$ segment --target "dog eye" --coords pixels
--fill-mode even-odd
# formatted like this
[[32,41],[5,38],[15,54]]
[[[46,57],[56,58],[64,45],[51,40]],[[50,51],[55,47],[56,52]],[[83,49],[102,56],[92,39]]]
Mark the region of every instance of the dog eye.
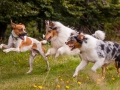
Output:
[[20,30],[19,28],[19,31],[23,31],[22,27]]
[[48,33],[51,33],[51,31],[48,31]]
[[51,29],[52,29],[52,27],[48,27]]

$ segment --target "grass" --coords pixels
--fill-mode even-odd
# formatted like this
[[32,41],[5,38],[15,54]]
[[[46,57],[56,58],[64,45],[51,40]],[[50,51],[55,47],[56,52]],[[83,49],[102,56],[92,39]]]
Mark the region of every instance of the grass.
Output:
[[48,57],[51,69],[49,70],[51,71],[46,71],[46,65],[45,61],[40,57],[42,56],[37,56],[33,64],[33,71],[29,74],[25,74],[29,68],[28,60],[29,58],[29,52],[19,53],[14,52],[10,52],[6,54],[1,51],[0,52],[0,90],[120,90],[120,78],[117,74],[115,66],[111,64],[111,65],[108,66],[105,79],[101,79],[101,69],[98,69],[97,73],[93,73],[90,69],[92,66],[92,64],[89,64],[84,70],[79,72],[79,74],[77,78],[72,78],[72,76],[77,65],[79,64],[80,60],[78,56],[72,57],[74,56],[61,56],[57,58],[55,58],[51,56]]

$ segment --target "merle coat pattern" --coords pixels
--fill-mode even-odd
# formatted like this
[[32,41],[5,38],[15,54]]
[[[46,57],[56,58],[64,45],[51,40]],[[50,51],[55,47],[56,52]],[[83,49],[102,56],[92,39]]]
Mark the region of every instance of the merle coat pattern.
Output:
[[84,33],[80,34],[80,33],[76,35],[72,35],[71,38],[70,36],[67,42],[66,43],[71,49],[72,51],[75,48],[79,48],[81,52],[81,57],[82,61],[81,62],[77,67],[73,76],[74,77],[76,77],[77,76],[79,71],[83,69],[89,62],[93,62],[94,64],[91,69],[92,69],[92,71],[96,72],[97,69],[101,67],[102,67],[102,74],[103,78],[106,70],[106,67],[111,61],[115,59],[115,61],[117,61],[118,62],[116,66],[118,70],[118,73],[120,73],[119,63],[120,61],[120,44],[110,41],[105,41],[97,39],[96,38],[92,36],[87,34],[82,34]]
[[117,43],[112,42],[108,41],[104,41],[106,42],[99,40],[97,44],[97,45],[96,49],[99,57],[103,58],[103,57],[107,60],[115,59],[120,53],[120,45]]

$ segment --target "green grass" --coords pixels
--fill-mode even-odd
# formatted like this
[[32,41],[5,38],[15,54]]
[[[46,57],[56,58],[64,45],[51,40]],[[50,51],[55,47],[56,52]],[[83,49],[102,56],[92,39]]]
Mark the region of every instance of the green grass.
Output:
[[101,69],[98,69],[97,73],[93,73],[91,70],[92,64],[89,64],[84,70],[80,72],[77,78],[72,78],[72,76],[76,67],[79,63],[80,61],[79,57],[67,56],[60,56],[59,58],[55,58],[51,56],[48,57],[51,69],[49,70],[51,71],[46,71],[46,65],[45,61],[40,57],[42,56],[37,56],[33,64],[33,71],[29,74],[25,74],[29,69],[28,58],[29,60],[29,52],[19,53],[14,52],[10,52],[6,54],[1,51],[0,52],[0,90],[67,90],[67,89],[70,90],[120,90],[120,78],[117,74],[116,69],[114,66],[115,65],[109,65],[109,66],[106,73],[106,78],[103,80],[99,81],[101,76]]

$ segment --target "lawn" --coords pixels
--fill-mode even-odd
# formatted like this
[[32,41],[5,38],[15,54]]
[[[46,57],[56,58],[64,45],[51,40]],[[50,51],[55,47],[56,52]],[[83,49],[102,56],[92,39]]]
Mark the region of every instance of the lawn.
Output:
[[19,53],[14,52],[10,52],[6,54],[4,53],[0,50],[0,90],[120,90],[120,78],[117,74],[115,66],[112,64],[108,66],[106,74],[106,78],[104,79],[101,78],[101,69],[102,68],[98,69],[97,73],[93,73],[91,70],[92,64],[90,63],[84,70],[80,72],[77,78],[73,78],[72,76],[74,72],[77,65],[79,64],[80,60],[78,56],[61,56],[57,58],[55,58],[52,56],[50,56],[48,57],[51,69],[49,70],[51,71],[46,71],[46,65],[45,61],[40,57],[42,56],[37,56],[33,64],[33,70],[30,74],[26,74],[27,70],[29,70],[29,66],[28,62],[29,56],[29,52]]

